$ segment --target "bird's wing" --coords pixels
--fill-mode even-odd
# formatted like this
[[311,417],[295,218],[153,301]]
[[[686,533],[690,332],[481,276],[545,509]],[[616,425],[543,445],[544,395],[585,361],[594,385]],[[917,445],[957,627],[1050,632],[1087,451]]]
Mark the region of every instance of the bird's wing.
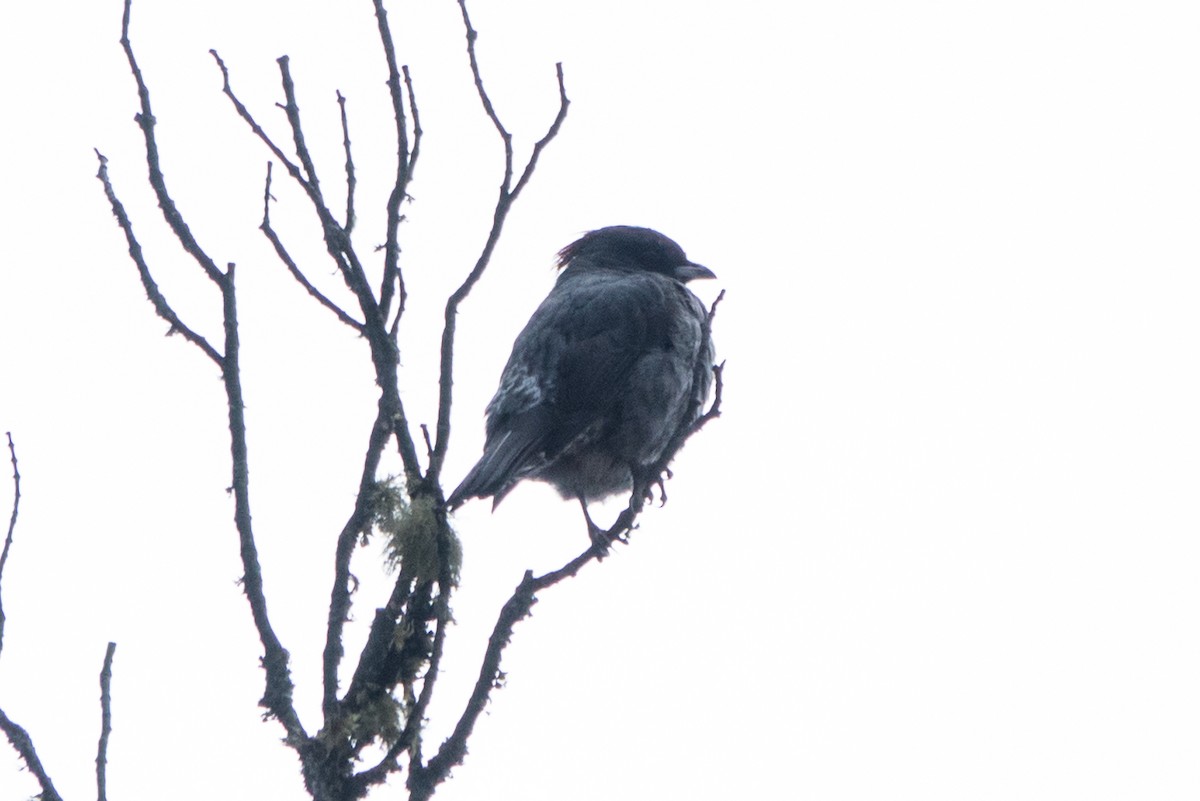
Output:
[[[511,374],[518,380],[510,383],[527,390],[505,393],[506,379],[489,409],[489,428],[511,427],[517,418],[533,409],[546,406],[553,412],[542,443],[551,458],[604,418],[623,394],[635,362],[650,349],[667,346],[668,325],[666,301],[670,280],[644,273],[637,274],[600,272],[586,274],[560,282],[535,313],[516,342],[504,379]],[[537,390],[528,392],[531,383]]]
[[452,506],[470,497],[503,496],[516,481],[539,470],[581,439],[600,435],[607,415],[621,399],[636,361],[650,349],[667,345],[669,323],[666,298],[673,282],[663,276],[596,271],[560,280],[518,336],[495,396],[488,407],[487,442],[484,455],[447,502]]

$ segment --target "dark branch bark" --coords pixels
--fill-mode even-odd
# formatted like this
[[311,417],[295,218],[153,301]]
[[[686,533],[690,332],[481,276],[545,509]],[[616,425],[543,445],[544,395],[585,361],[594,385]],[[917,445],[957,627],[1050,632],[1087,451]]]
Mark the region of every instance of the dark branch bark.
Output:
[[[416,448],[408,426],[396,383],[395,371],[398,363],[398,353],[385,322],[381,307],[373,294],[366,277],[366,272],[353,246],[348,232],[335,218],[325,203],[317,185],[304,176],[299,167],[290,161],[256,121],[253,116],[232,90],[227,67],[215,51],[210,51],[223,75],[223,91],[233,104],[237,112],[257,136],[285,166],[289,174],[306,192],[321,224],[327,251],[334,260],[348,288],[354,293],[363,314],[366,337],[371,347],[373,363],[387,409],[386,419],[390,422],[395,433],[408,480],[415,485],[422,479]],[[294,96],[287,59],[279,59],[285,92],[289,99],[286,108],[298,151],[307,153]]]
[[99,679],[101,691],[100,701],[101,705],[101,731],[98,743],[96,762],[97,795],[98,801],[107,801],[107,749],[112,727],[111,712],[111,692],[112,664],[116,646],[115,642],[109,642],[107,647]]
[[131,0],[126,0],[124,4],[121,43],[137,85],[141,111],[134,117],[143,133],[147,156],[148,177],[166,221],[181,244],[214,283],[220,283],[221,273],[216,264],[198,244],[166,188],[164,175],[161,170],[157,144],[154,133],[155,119],[151,109],[149,92],[135,57],[128,34],[131,12]]
[[357,182],[350,141],[348,120],[346,110],[346,98],[337,90],[336,95],[339,108],[340,118],[343,135],[343,145],[346,158],[345,167],[347,189],[346,194],[346,215],[343,227],[348,234],[353,230],[356,221],[354,207],[354,201]]
[[[10,518],[6,536],[0,558],[0,582],[2,582],[4,569],[7,563],[12,544],[19,511],[20,493],[20,476],[15,447],[12,437],[11,432],[6,432],[7,443],[10,454],[14,487]],[[2,652],[6,617],[3,609],[2,596],[0,594],[0,652]]]
[[210,49],[210,53],[216,62],[223,78],[223,92],[230,100],[238,114],[251,128],[254,134],[270,149],[272,153],[285,167],[291,177],[295,180],[312,196],[312,189],[308,181],[296,164],[292,162],[255,120],[246,107],[234,93],[231,87],[228,70],[224,62],[215,49]]
[[277,59],[280,69],[286,103],[283,107],[293,133],[293,140],[297,155],[308,178],[308,183],[317,199],[321,197],[319,182],[316,170],[302,133],[299,109],[296,99],[294,83],[290,74],[290,58],[285,55]]
[[301,271],[271,225],[269,213],[271,200],[272,162],[268,162],[264,194],[263,218],[259,228],[271,243],[277,255],[297,282],[301,284],[310,295],[334,314],[339,320],[353,329],[361,335],[366,331],[364,325],[356,320],[314,286]]
[[114,214],[126,238],[129,253],[135,264],[147,296],[158,315],[170,325],[168,335],[177,333],[196,346],[213,361],[220,366],[223,356],[204,337],[194,331],[180,319],[159,289],[151,274],[140,244],[133,231],[131,221],[122,204],[116,195],[107,173],[107,158],[95,150],[100,165],[97,176],[101,181]]
[[[284,155],[232,91],[228,70],[216,52],[212,53],[223,75],[223,90],[239,114],[306,192],[322,226],[327,251],[333,257],[347,285],[356,296],[364,319],[360,324],[339,309],[335,313],[344,322],[351,323],[368,341],[380,391],[379,412],[371,430],[356,505],[339,536],[335,553],[335,578],[331,598],[323,660],[323,707],[325,714],[325,732],[336,726],[341,715],[337,698],[339,664],[344,653],[342,635],[350,607],[350,561],[356,540],[369,523],[369,503],[383,449],[391,433],[395,433],[410,490],[424,485],[420,466],[399,393],[396,372],[398,353],[393,337],[394,325],[390,331],[385,323],[386,312],[372,292],[348,233],[353,220],[353,168],[349,150],[348,123],[343,128],[347,160],[348,192],[347,225],[339,224],[325,204],[316,179],[316,171],[306,146],[287,58],[279,59],[286,104],[285,109],[303,171]],[[334,311],[336,304],[315,290],[288,255],[271,228],[265,215],[263,230],[294,277],[324,306]],[[405,166],[393,195],[402,199],[414,158],[406,149],[402,155]],[[389,34],[385,31],[385,49],[390,65],[396,63]],[[395,231],[399,206],[389,212],[389,230]],[[390,272],[385,265],[385,273],[400,281],[398,269]],[[270,199],[269,188],[264,195],[266,204]]]
[[[221,291],[225,351],[220,354],[195,334],[187,338],[220,365],[228,402],[232,465],[232,491],[235,505],[235,525],[238,532],[243,568],[243,586],[264,651],[263,664],[266,675],[266,690],[261,703],[285,728],[289,744],[299,749],[307,737],[292,704],[292,688],[287,652],[276,637],[268,616],[262,576],[251,523],[245,417],[240,376],[239,340],[233,263],[222,272],[197,242],[168,192],[160,165],[149,92],[136,61],[129,37],[131,0],[125,0],[121,42],[137,85],[141,109],[136,118],[144,136],[149,177],[168,225],[176,237]],[[170,310],[163,300],[161,308],[155,298],[162,296],[149,292],[153,282],[124,212],[107,179],[104,159],[101,155],[101,180],[130,243],[130,250],[157,311],[162,316]]]
[[[30,772],[40,784],[42,801],[62,801],[42,764],[32,739],[25,729],[10,719],[4,711],[0,708],[0,727]],[[0,581],[10,553],[19,512],[20,488],[20,475],[17,457],[11,432],[5,432],[12,466],[14,489],[11,515],[2,553],[0,553]],[[2,605],[0,605],[0,650],[3,644],[4,616]]]
[[250,604],[253,619],[264,649],[263,666],[266,673],[266,689],[260,704],[282,723],[287,732],[287,741],[296,748],[309,738],[299,719],[292,702],[293,685],[288,664],[289,657],[274,631],[269,618],[261,568],[252,527],[249,486],[249,464],[246,437],[245,405],[243,400],[240,373],[240,353],[235,282],[235,265],[230,262],[221,285],[225,334],[225,357],[223,365],[223,378],[228,401],[229,429],[231,434],[232,486],[235,508],[234,518],[239,537],[240,551],[243,567],[243,590]]
[[41,801],[62,801],[51,779],[42,765],[31,738],[25,730],[9,718],[4,711],[0,708],[0,727],[42,789],[40,797]]
[[330,601],[325,648],[323,652],[323,706],[326,728],[334,723],[339,715],[337,700],[339,664],[344,654],[343,633],[351,609],[350,564],[353,551],[360,535],[369,524],[371,495],[374,489],[380,460],[391,434],[391,424],[381,398],[379,410],[369,438],[355,507],[338,537],[335,554],[335,578]]
[[405,104],[405,92],[401,88],[401,74],[383,0],[372,0],[376,16],[378,29],[388,71],[387,85],[392,103],[397,142],[397,156],[396,177],[386,205],[387,216],[384,252],[384,268],[380,291],[380,306],[386,319],[389,314],[395,292],[399,289],[399,302],[395,317],[390,329],[394,335],[406,304],[407,294],[402,272],[399,266],[399,225],[403,218],[400,209],[408,193],[408,187],[416,165],[422,133],[411,79],[407,66],[403,67],[403,78],[413,118],[413,130],[411,150]]
[[555,64],[560,103],[558,111],[554,120],[544,136],[536,142],[526,165],[512,192],[513,199],[520,194],[532,176],[541,153],[551,140],[556,137],[565,119],[569,105],[569,100],[566,95],[564,76],[562,62]]

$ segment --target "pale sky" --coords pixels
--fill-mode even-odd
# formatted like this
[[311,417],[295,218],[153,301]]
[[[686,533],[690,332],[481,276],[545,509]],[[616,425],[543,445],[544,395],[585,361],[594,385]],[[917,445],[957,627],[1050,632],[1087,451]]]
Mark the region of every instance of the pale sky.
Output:
[[[485,80],[522,156],[556,111],[554,61],[564,62],[571,113],[517,207],[488,273],[460,314],[454,437],[445,479],[456,482],[480,453],[484,409],[516,333],[553,282],[553,253],[584,231],[617,222],[659,228],[720,277],[695,288],[707,300],[726,289],[714,336],[727,365],[725,411],[678,458],[666,508],[646,513],[630,547],[544,594],[505,654],[506,688],[496,693],[442,801],[597,799],[1194,799],[1200,796],[1200,372],[1200,89],[1199,8],[1187,2],[840,2],[760,3],[475,1],[472,8]],[[239,587],[223,391],[213,366],[152,313],[95,175],[99,147],[164,291],[194,328],[215,332],[218,296],[167,233],[146,182],[134,87],[119,46],[120,2],[11,3],[0,27],[3,263],[0,267],[0,431],[13,431],[23,477],[21,515],[2,590],[7,623],[0,665],[0,705],[28,730],[65,798],[93,797],[99,669],[107,641],[117,641],[108,795],[125,799],[307,798],[278,723],[259,720],[260,649]],[[337,188],[343,163],[334,90],[346,94],[359,180],[360,253],[376,244],[395,151],[371,3],[137,0],[132,35],[154,102],[164,169],[175,199],[212,257],[239,265],[253,510],[273,623],[292,656],[299,711],[310,731],[318,728],[320,659],[335,537],[350,508],[375,396],[365,347],[292,282],[258,230],[267,155],[224,99],[208,48],[219,50],[243,99],[284,143],[276,57],[287,53],[324,184]],[[454,1],[390,3],[401,59],[411,65],[426,135],[402,239],[411,297],[402,332],[404,398],[412,421],[434,423],[436,351],[445,296],[469,270],[483,241],[501,168],[499,144],[475,99]],[[466,560],[427,752],[456,721],[499,607],[527,569],[553,569],[586,544],[578,510],[542,485],[518,488],[494,515],[479,501],[456,514]],[[315,280],[337,287],[302,196],[277,177],[273,218]],[[359,552],[354,651],[389,585],[375,548]],[[37,792],[10,749],[0,749],[0,800]],[[7,520],[11,482],[3,470],[0,509]],[[402,798],[403,775],[375,798]]]

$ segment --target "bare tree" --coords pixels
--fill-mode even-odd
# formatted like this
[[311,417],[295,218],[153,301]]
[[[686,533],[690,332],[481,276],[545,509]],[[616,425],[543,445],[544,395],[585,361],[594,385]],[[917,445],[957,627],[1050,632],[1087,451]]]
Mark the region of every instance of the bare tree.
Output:
[[[522,165],[515,160],[512,137],[488,95],[476,55],[476,36],[465,1],[459,1],[470,69],[481,105],[503,146],[503,172],[486,241],[445,306],[439,361],[437,420],[433,432],[421,424],[419,439],[405,412],[398,379],[399,327],[408,299],[399,241],[403,206],[418,163],[423,135],[412,75],[398,62],[383,0],[373,0],[380,45],[386,60],[397,155],[379,256],[361,253],[355,242],[356,176],[344,96],[338,94],[345,160],[342,168],[345,190],[334,211],[307,144],[287,56],[278,59],[285,114],[292,138],[287,150],[266,132],[234,90],[229,70],[216,51],[211,51],[232,108],[270,153],[263,192],[262,232],[287,270],[317,304],[355,332],[369,349],[378,396],[375,418],[367,434],[357,496],[337,537],[322,663],[322,719],[316,732],[305,727],[296,711],[288,652],[272,627],[253,528],[234,263],[219,266],[193,234],[170,193],[163,173],[150,94],[129,38],[131,0],[125,0],[121,41],[137,90],[140,108],[135,118],[144,138],[148,179],[170,231],[219,293],[223,325],[217,342],[184,321],[160,289],[107,170],[107,159],[98,150],[99,177],[153,311],[219,369],[226,394],[232,463],[231,491],[243,573],[241,582],[263,650],[264,692],[259,705],[284,729],[284,743],[298,755],[306,788],[316,801],[360,799],[393,774],[405,769],[410,800],[427,799],[465,757],[468,738],[500,676],[501,657],[517,623],[527,615],[538,593],[573,575],[604,553],[601,545],[592,546],[558,569],[539,576],[527,571],[499,613],[473,689],[448,739],[432,747],[423,741],[426,713],[437,685],[462,550],[444,509],[441,473],[450,444],[457,311],[486,270],[514,203],[531,180],[543,151],[558,134],[569,110],[562,65],[556,65],[559,110]],[[311,282],[271,223],[275,164],[304,192],[320,223],[325,249],[353,302],[342,303]],[[354,549],[374,530],[387,534],[397,575],[389,595],[375,610],[368,638],[351,672],[344,670],[344,629],[350,615],[354,583],[349,566]],[[606,534],[608,543],[624,540],[678,448],[693,433],[720,413],[721,369],[715,366],[716,389],[712,406],[678,431],[661,463],[638,480],[627,507]],[[43,799],[59,798],[28,734],[0,711],[0,725],[41,786]],[[114,644],[109,644],[101,673],[102,728],[96,761],[98,797],[104,800]],[[0,566],[2,576],[17,519],[20,486],[15,449],[10,439],[15,489],[11,520]],[[403,466],[403,478],[393,481],[380,476],[381,457],[394,444]],[[4,615],[0,607],[0,646]]]

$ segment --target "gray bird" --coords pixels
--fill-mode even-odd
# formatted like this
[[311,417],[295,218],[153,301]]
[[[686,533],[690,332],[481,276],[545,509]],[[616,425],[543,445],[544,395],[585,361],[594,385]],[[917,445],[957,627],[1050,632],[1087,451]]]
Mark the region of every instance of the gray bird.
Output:
[[591,538],[602,550],[607,544],[588,513],[587,503],[632,489],[634,479],[663,458],[676,432],[697,418],[712,383],[713,347],[703,331],[707,312],[698,298],[684,286],[690,280],[716,277],[709,269],[688,260],[682,248],[671,239],[647,227],[615,226],[592,231],[558,252],[559,280],[516,339],[498,389],[487,408],[486,441],[483,455],[446,501],[451,510],[473,497],[493,497],[493,509],[523,478],[548,482],[565,498],[581,502]]

